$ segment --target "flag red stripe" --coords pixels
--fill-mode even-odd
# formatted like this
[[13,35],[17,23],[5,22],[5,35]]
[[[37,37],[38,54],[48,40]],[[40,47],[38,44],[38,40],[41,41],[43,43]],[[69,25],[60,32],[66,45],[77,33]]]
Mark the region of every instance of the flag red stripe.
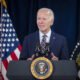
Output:
[[22,46],[20,44],[18,47],[19,51],[23,50],[22,49]]
[[0,80],[4,80],[2,73],[0,71]]
[[6,59],[2,61],[5,68],[7,71],[8,65],[8,61]]
[[14,52],[12,52],[10,56],[11,56],[12,60],[18,60],[18,59]]

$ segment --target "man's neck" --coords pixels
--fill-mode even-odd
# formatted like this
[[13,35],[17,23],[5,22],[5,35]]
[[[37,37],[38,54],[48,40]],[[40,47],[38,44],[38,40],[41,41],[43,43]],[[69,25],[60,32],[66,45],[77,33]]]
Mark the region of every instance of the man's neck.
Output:
[[39,31],[42,32],[44,34],[46,34],[52,29],[50,29],[46,31]]

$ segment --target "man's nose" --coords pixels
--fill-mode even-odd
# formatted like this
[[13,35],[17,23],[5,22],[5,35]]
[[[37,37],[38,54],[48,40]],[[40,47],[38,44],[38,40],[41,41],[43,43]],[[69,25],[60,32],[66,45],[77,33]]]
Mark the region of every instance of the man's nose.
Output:
[[40,20],[40,24],[43,24],[45,22],[42,20]]

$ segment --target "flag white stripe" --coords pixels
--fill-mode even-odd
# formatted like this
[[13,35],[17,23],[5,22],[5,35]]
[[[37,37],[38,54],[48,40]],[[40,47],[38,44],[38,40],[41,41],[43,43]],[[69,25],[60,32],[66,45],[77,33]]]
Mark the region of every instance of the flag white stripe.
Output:
[[11,55],[10,57],[9,55],[7,59],[8,63],[11,61],[12,61]]
[[7,72],[2,62],[2,73],[4,80],[8,80],[7,75],[6,77],[6,72]]
[[19,59],[20,53],[20,51],[17,47],[14,51],[14,52],[18,59]]

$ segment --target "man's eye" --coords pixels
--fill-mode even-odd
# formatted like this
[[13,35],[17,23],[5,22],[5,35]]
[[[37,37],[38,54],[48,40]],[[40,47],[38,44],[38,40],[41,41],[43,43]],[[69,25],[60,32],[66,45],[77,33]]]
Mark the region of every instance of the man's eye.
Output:
[[48,18],[37,18],[37,20],[46,20]]
[[43,18],[43,20],[46,20],[46,18]]

